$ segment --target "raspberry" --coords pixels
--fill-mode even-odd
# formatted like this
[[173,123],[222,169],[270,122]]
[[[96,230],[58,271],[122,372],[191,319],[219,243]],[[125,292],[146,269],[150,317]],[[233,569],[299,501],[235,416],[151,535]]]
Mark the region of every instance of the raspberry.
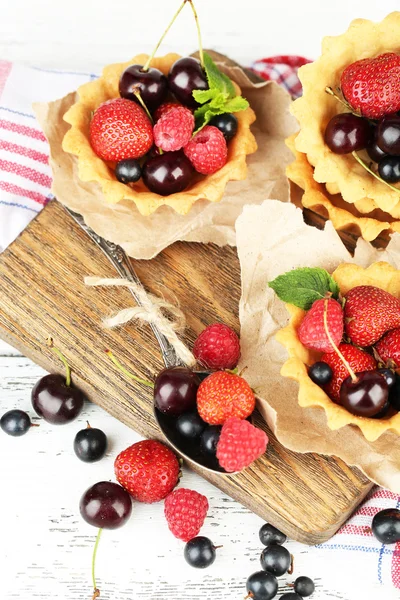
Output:
[[197,392],[197,407],[200,417],[206,422],[211,425],[222,425],[229,417],[237,417],[243,419],[247,418],[254,411],[255,405],[255,397],[249,385],[242,377],[222,371],[217,371],[206,378],[200,385]]
[[193,132],[195,122],[194,117],[190,110],[182,106],[175,106],[164,112],[155,125],[153,131],[155,144],[165,152],[173,151],[177,151],[183,148],[189,141]]
[[217,323],[207,327],[199,336],[194,343],[193,353],[197,360],[204,366],[210,369],[232,369],[236,367],[240,357],[240,344],[239,339],[235,332],[226,325]]
[[[323,355],[320,360],[328,364],[333,371],[333,377],[329,384],[324,387],[328,395],[335,401],[339,401],[341,385],[346,378],[350,376],[349,372],[342,360],[336,352],[330,352]],[[356,373],[373,370],[376,368],[376,362],[373,357],[363,350],[349,344],[342,343],[338,347],[341,352],[353,371]]]
[[167,496],[164,505],[164,512],[170,530],[176,538],[186,542],[197,536],[203,524],[207,514],[209,506],[207,498],[195,491],[183,488],[179,488]]
[[222,428],[220,437],[217,446],[217,458],[221,467],[228,472],[234,472],[239,471],[245,468],[262,455],[266,450],[268,442],[268,437],[264,431],[254,426],[250,422],[234,417],[227,419]]
[[172,102],[167,102],[162,104],[155,110],[155,111],[153,115],[153,119],[155,123],[171,109],[182,105]]
[[194,136],[184,148],[184,152],[198,172],[204,174],[210,174],[214,173],[220,169],[226,164],[228,155],[227,144],[223,134],[220,130],[213,126],[206,126]]
[[299,327],[298,336],[302,344],[308,348],[323,352],[335,352],[334,348],[328,338],[324,324],[324,313],[327,309],[327,323],[329,332],[337,347],[340,342],[343,335],[344,324],[342,307],[335,299],[322,299],[314,302],[312,306],[305,316]]

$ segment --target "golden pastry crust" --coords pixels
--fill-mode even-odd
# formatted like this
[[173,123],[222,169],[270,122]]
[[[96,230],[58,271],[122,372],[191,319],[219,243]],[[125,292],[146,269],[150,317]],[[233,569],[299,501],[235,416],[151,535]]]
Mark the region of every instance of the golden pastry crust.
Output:
[[[392,215],[379,210],[371,199],[365,198],[353,204],[345,203],[340,194],[328,193],[327,187],[314,180],[314,169],[307,159],[306,155],[296,150],[295,140],[298,133],[285,140],[288,146],[294,154],[296,160],[287,167],[287,174],[289,179],[305,192],[301,194],[300,202],[303,206],[327,217],[331,220],[336,230],[357,230],[366,241],[373,241],[383,232],[400,232],[400,221],[393,220]],[[329,189],[335,192],[334,186]]]
[[[299,385],[298,402],[301,407],[322,407],[326,414],[328,427],[332,430],[336,430],[348,425],[357,426],[368,441],[374,441],[387,431],[393,431],[400,434],[400,412],[387,419],[375,419],[359,417],[351,414],[346,409],[332,401],[322,388],[312,382],[308,375],[307,367],[315,362],[321,355],[304,347],[298,338],[297,331],[304,316],[304,311],[292,305],[286,305],[290,315],[289,325],[278,332],[276,338],[287,350],[289,357],[281,369],[281,374],[297,381]],[[359,285],[373,285],[385,290],[400,298],[400,272],[386,262],[376,262],[366,269],[356,265],[346,263],[339,266],[332,275],[337,282],[342,294],[344,295],[352,288]]]
[[[358,210],[366,198],[374,201],[378,209],[393,214],[392,210],[397,209],[396,216],[400,216],[398,207],[400,195],[376,179],[360,166],[352,155],[340,155],[332,153],[324,142],[324,132],[327,124],[334,115],[344,111],[343,105],[324,91],[326,87],[336,88],[340,83],[340,78],[345,67],[358,60],[388,52],[400,52],[400,12],[395,12],[387,16],[381,23],[358,19],[352,22],[348,30],[340,36],[324,38],[322,45],[322,55],[318,60],[299,69],[299,76],[303,86],[303,96],[293,103],[292,111],[300,123],[300,132],[294,145],[298,151],[307,155],[308,160],[314,168],[314,177],[317,182],[335,186],[332,191],[340,193],[345,201],[352,204],[359,203]],[[364,159],[369,160],[366,154],[359,153]]]
[[[92,113],[105,101],[119,96],[118,85],[121,74],[130,64],[144,64],[149,56],[142,54],[125,63],[112,64],[105,67],[100,78],[83,85],[78,89],[79,101],[70,108],[64,116],[64,120],[72,126],[63,138],[63,150],[77,156],[79,177],[83,182],[94,181],[98,182],[108,203],[115,204],[123,200],[132,200],[142,215],[150,215],[163,205],[171,206],[177,213],[187,214],[194,203],[201,198],[213,202],[220,202],[228,181],[245,179],[247,175],[246,156],[257,150],[257,143],[249,128],[256,118],[254,111],[250,108],[237,114],[238,124],[238,132],[229,145],[228,160],[224,167],[214,174],[195,180],[188,190],[164,197],[147,190],[141,181],[131,187],[118,182],[112,169],[94,153],[89,140],[89,129]],[[167,75],[171,66],[180,56],[172,53],[162,57],[154,58],[150,65],[159,69]]]

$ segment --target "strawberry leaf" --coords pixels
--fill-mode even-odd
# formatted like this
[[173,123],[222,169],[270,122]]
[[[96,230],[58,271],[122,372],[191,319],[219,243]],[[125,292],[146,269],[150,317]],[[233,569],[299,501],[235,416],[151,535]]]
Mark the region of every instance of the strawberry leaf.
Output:
[[299,268],[279,276],[268,284],[275,292],[279,298],[285,302],[292,304],[304,310],[308,310],[316,300],[323,298],[330,293],[334,298],[338,297],[340,291],[338,285],[328,272],[321,268],[307,268]]

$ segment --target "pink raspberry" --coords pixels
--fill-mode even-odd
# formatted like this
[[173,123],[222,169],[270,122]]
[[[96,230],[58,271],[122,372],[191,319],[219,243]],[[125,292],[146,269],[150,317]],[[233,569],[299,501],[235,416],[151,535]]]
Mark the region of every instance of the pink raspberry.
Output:
[[165,500],[164,507],[164,513],[170,530],[174,536],[186,542],[198,535],[206,517],[208,511],[209,505],[207,498],[195,491],[183,488],[178,489],[169,494]]
[[177,104],[176,107],[171,107],[163,113],[155,125],[153,131],[155,144],[164,151],[177,151],[183,148],[189,141],[193,132],[195,122],[194,117],[190,110]]
[[231,328],[224,324],[216,323],[209,326],[199,335],[194,344],[193,353],[199,363],[210,369],[232,369],[236,367],[240,357],[240,343],[237,335]]
[[210,174],[214,173],[220,169],[226,164],[228,153],[227,144],[223,134],[220,130],[213,126],[206,126],[194,136],[184,148],[184,152],[192,163],[197,172],[204,174]]
[[175,102],[167,102],[162,104],[161,104],[155,111],[153,115],[153,119],[155,123],[171,109],[176,107],[181,106],[181,105]]
[[249,422],[236,417],[232,417],[226,420],[222,428],[219,440],[217,444],[217,451],[216,455],[220,465],[228,472],[234,472],[239,471],[247,467],[254,461],[260,457],[266,450],[268,442],[268,437],[264,431],[254,426]]

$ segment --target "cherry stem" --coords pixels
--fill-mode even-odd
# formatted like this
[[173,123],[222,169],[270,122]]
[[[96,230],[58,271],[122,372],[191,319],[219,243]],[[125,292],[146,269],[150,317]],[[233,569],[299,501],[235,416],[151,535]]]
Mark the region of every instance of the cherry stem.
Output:
[[153,383],[149,381],[138,377],[130,372],[124,367],[123,366],[113,354],[110,350],[107,350],[106,353],[119,370],[123,373],[129,378],[141,384],[151,388],[154,388],[154,383]]
[[154,125],[154,121],[151,114],[146,105],[141,95],[139,87],[135,87],[132,91],[145,111],[152,125]]
[[354,157],[357,161],[366,171],[372,175],[379,181],[387,186],[391,189],[395,191],[399,194],[400,194],[400,189],[396,187],[385,181],[366,164],[356,152],[352,152],[353,157]]
[[92,557],[92,579],[94,594],[93,592],[92,600],[94,600],[100,596],[100,591],[97,587],[96,583],[95,570],[96,557],[99,543],[103,529],[101,527],[98,531],[96,539]]
[[91,426],[88,420],[87,422],[87,429],[91,429]]
[[291,556],[291,562],[288,572],[289,575],[292,575],[294,571],[294,558],[293,554],[289,555]]
[[199,54],[199,55],[201,66],[204,70],[204,58],[202,42],[200,26],[198,16],[194,5],[193,0],[186,0],[190,3],[193,14],[195,19],[198,36]]
[[71,384],[71,370],[68,363],[66,359],[59,349],[54,346],[53,340],[50,336],[47,340],[48,345],[59,358],[61,360],[65,367],[66,371],[66,384],[68,388]]
[[328,298],[326,298],[324,302],[324,311],[323,316],[324,328],[329,341],[336,352],[343,362],[349,373],[351,377],[353,382],[357,382],[357,378],[355,374],[350,365],[341,352],[335,343],[329,331],[327,319],[328,307]]
[[164,32],[151,55],[149,57],[142,69],[143,72],[147,72],[149,69],[151,62],[170,29],[182,10],[185,5],[187,1],[188,0],[184,0],[175,14],[173,18]]
[[35,423],[31,423],[31,425],[29,426],[34,427],[40,427],[40,424]]
[[354,111],[348,102],[343,99],[335,93],[331,87],[326,87],[325,90],[326,93],[332,96],[338,101],[346,107],[350,112],[356,116],[360,116],[360,114]]

